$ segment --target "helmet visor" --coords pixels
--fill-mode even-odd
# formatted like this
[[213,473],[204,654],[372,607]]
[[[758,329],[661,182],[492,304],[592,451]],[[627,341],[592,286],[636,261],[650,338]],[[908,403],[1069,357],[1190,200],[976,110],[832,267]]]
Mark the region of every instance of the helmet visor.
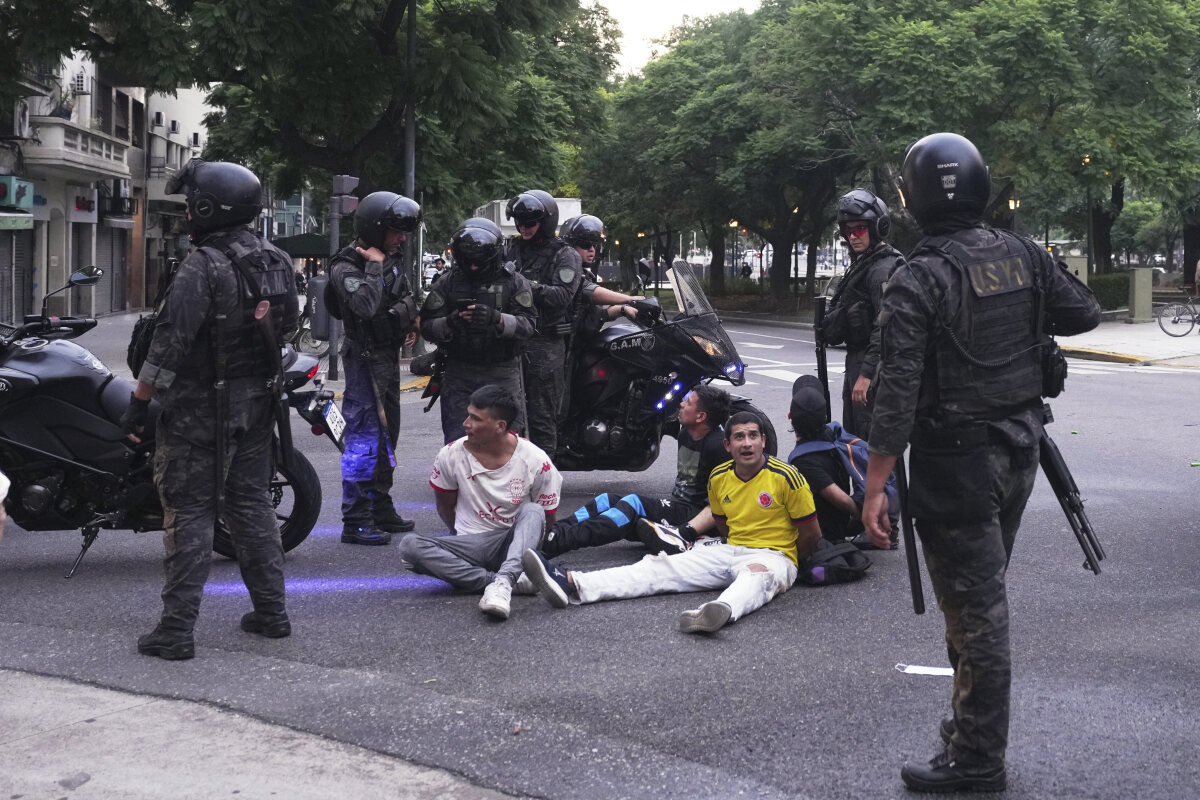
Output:
[[533,197],[523,194],[512,200],[507,207],[507,217],[516,221],[519,225],[527,227],[545,218],[546,212],[540,201]]
[[413,233],[420,225],[420,215],[412,210],[413,202],[404,197],[398,197],[389,207],[381,219],[383,226],[388,230],[406,233]]
[[180,169],[169,178],[165,186],[164,192],[169,195],[186,194],[187,187],[194,185],[196,171],[200,165],[206,162],[200,158],[192,158]]

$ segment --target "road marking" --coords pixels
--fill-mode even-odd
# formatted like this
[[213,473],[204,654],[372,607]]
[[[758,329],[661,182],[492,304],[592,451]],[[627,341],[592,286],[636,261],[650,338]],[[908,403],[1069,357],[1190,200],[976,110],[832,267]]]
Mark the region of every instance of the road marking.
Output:
[[769,369],[767,370],[756,370],[754,374],[757,376],[762,376],[784,381],[788,383],[793,383],[803,374],[791,371],[776,369]]
[[784,345],[767,344],[757,343],[746,343],[738,343],[737,347],[743,347],[778,350],[783,349]]

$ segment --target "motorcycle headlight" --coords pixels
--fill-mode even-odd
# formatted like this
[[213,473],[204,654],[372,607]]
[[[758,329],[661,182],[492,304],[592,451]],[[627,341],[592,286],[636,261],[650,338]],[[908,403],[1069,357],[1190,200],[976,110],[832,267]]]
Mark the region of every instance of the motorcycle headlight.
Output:
[[692,339],[707,355],[716,360],[723,360],[727,357],[721,344],[706,337],[692,334]]

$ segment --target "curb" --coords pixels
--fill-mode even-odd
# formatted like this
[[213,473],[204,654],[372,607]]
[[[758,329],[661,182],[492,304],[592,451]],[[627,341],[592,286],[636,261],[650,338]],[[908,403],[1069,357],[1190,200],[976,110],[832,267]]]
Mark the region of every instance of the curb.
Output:
[[1134,355],[1094,349],[1059,347],[1064,355],[1080,359],[1102,362],[1139,365],[1153,362],[1155,359]]

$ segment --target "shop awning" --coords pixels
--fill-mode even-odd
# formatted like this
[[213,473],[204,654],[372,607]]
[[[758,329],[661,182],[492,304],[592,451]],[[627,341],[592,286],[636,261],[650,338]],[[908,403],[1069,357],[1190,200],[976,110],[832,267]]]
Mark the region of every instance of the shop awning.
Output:
[[105,225],[113,228],[124,229],[133,229],[134,225],[134,221],[132,218],[110,217],[103,217],[101,221]]
[[330,236],[316,233],[305,233],[293,236],[274,239],[272,243],[293,257],[302,258],[328,258],[330,254]]
[[17,230],[32,229],[34,226],[34,219],[32,214],[27,212],[14,212],[0,211],[0,230]]

